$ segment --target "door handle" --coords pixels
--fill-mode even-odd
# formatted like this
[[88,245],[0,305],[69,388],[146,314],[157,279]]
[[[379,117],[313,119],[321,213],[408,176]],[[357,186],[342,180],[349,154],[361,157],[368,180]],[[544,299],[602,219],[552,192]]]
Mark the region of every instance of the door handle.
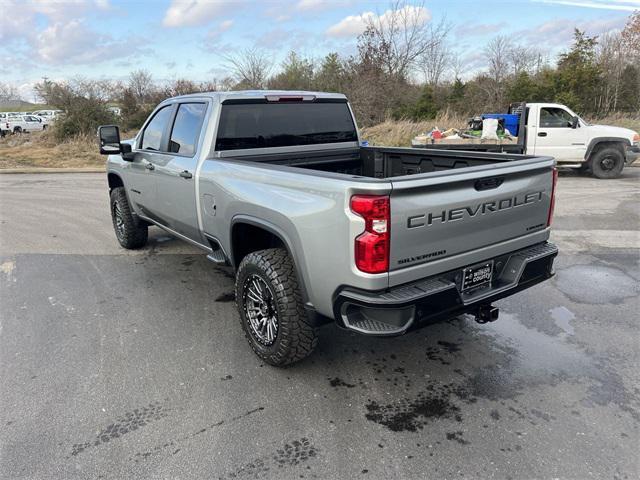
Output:
[[146,169],[150,170],[154,170],[155,168],[154,164],[150,163],[146,163],[145,166]]
[[539,132],[538,135],[540,137],[545,137],[547,136],[547,132]]
[[181,172],[180,172],[179,176],[183,178],[188,179],[192,178],[193,175],[189,171],[185,170]]

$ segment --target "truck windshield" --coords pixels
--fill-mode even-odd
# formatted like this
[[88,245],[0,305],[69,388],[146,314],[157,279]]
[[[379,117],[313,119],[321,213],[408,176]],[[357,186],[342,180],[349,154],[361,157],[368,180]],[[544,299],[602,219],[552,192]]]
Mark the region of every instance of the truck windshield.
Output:
[[277,147],[357,141],[357,133],[347,103],[286,102],[288,103],[251,103],[223,104],[221,114],[215,150],[229,150]]

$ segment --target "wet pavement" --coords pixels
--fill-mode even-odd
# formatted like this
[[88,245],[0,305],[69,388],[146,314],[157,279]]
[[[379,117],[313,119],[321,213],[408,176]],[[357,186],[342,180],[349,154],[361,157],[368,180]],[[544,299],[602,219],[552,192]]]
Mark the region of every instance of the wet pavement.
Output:
[[393,339],[368,338],[330,326],[321,330],[319,347],[311,358],[284,370],[261,364],[244,340],[233,304],[233,280],[229,272],[212,264],[191,247],[154,230],[149,247],[137,253],[121,251],[112,234],[103,175],[0,175],[0,478],[224,478],[512,478],[631,479],[640,477],[639,291],[640,168],[633,168],[617,181],[601,181],[568,173],[560,178],[554,237],[560,248],[555,279],[499,302],[500,320],[481,326],[464,316]]

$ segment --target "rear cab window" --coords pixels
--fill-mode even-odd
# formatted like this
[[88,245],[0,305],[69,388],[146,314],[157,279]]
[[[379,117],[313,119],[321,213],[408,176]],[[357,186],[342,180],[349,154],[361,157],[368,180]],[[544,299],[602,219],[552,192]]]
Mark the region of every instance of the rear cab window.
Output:
[[215,149],[218,151],[323,144],[357,141],[357,133],[347,101],[331,101],[270,102],[257,100],[253,101],[223,101]]
[[206,103],[181,103],[178,108],[172,130],[169,145],[169,151],[178,155],[191,156],[195,154],[197,148],[197,144],[206,111]]

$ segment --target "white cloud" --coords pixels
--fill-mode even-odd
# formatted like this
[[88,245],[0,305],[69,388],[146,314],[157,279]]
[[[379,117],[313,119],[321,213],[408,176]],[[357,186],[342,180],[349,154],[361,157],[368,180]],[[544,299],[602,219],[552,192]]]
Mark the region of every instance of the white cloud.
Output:
[[317,10],[325,8],[330,4],[325,0],[299,0],[295,6],[295,7],[298,10],[304,11]]
[[173,0],[165,14],[163,21],[163,25],[167,27],[175,27],[198,26],[206,24],[220,15],[233,9],[237,9],[241,2],[200,0]]
[[233,26],[234,22],[233,20],[224,20],[218,24],[215,28],[211,29],[207,34],[207,40],[215,40],[219,38],[223,33],[227,31]]
[[[33,0],[29,1],[5,0],[3,7],[3,13],[0,17],[0,38],[3,42],[6,50],[11,51],[13,56],[10,62],[14,71],[25,71],[37,68],[44,64],[54,65],[89,63],[101,60],[127,56],[140,50],[130,46],[124,41],[115,42],[109,35],[100,35],[85,25],[83,18],[89,14],[110,9],[111,5],[108,0]],[[42,19],[45,25],[39,24]]]
[[623,11],[634,11],[640,8],[640,0],[532,0],[535,2],[555,5],[579,7],[595,9],[601,9]]
[[0,17],[0,40],[19,41],[35,33],[36,25],[36,15],[41,15],[52,21],[59,21],[75,19],[83,15],[91,8],[108,9],[109,5],[108,0],[67,0],[63,1],[47,0],[34,0],[30,1],[14,0],[2,0],[2,13]]
[[534,42],[541,48],[557,49],[559,47],[564,48],[568,47],[573,37],[575,28],[585,32],[589,35],[599,35],[622,29],[626,21],[625,17],[606,17],[588,21],[579,21],[561,18],[549,21],[533,27],[515,32],[514,37],[526,42]]
[[32,46],[37,56],[42,62],[53,65],[66,64],[84,64],[110,61],[116,58],[127,57],[141,52],[139,50],[130,46],[136,43],[129,39],[116,41],[108,35],[97,34],[85,25],[82,20],[72,20],[67,22],[56,22],[39,32],[32,42]]
[[378,23],[387,26],[394,21],[405,18],[413,22],[420,24],[424,24],[431,20],[431,14],[429,10],[423,7],[409,5],[397,10],[388,10],[380,16],[372,12],[365,12],[359,15],[347,16],[338,23],[328,28],[326,34],[333,37],[351,37],[356,36],[364,32],[368,24],[373,23]]
[[223,32],[228,30],[233,25],[234,21],[232,20],[226,20],[222,22],[221,21],[219,30]]
[[373,12],[365,12],[359,15],[347,16],[338,23],[328,28],[326,32],[328,36],[339,37],[349,37],[356,36],[364,32],[368,23],[376,16]]

